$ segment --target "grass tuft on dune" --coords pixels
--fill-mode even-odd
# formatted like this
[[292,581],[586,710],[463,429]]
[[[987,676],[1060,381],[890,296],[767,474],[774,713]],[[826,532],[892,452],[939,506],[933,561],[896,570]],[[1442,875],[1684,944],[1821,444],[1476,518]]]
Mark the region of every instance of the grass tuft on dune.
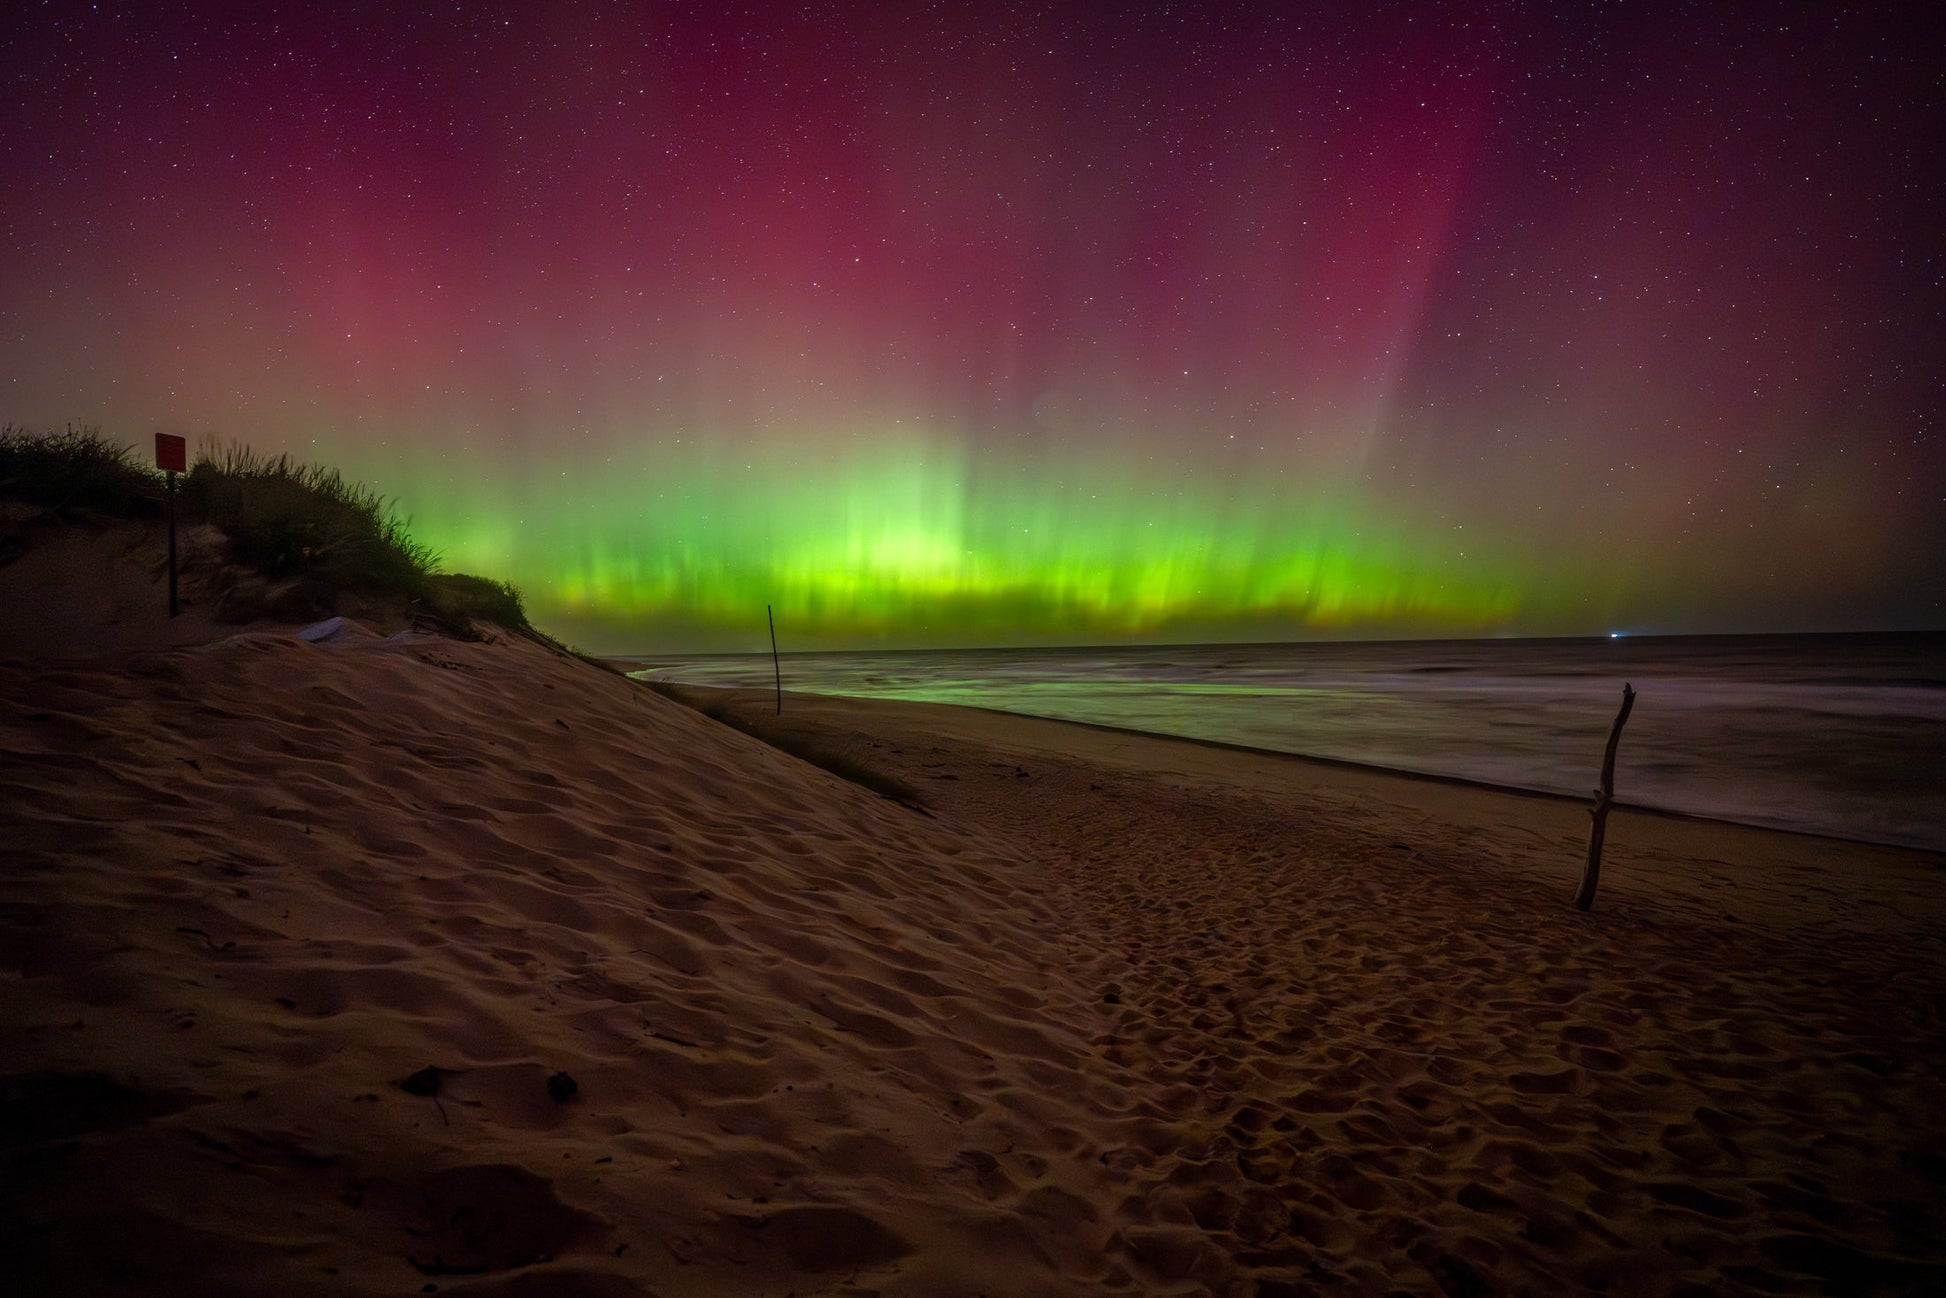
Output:
[[162,474],[139,463],[131,448],[106,440],[93,428],[55,433],[36,433],[10,424],[0,431],[0,498],[44,507],[68,522],[90,517],[137,518],[156,516],[163,507],[166,488]]
[[[301,620],[330,616],[354,604],[391,606],[459,638],[471,638],[478,621],[533,635],[516,587],[490,578],[440,572],[438,554],[411,538],[407,523],[383,495],[332,470],[235,446],[199,453],[180,483],[178,511],[184,525],[211,524],[225,537],[231,571],[223,583],[220,612],[224,621]],[[0,432],[0,498],[43,508],[61,522],[152,520],[161,514],[167,495],[166,477],[93,428],[42,434],[10,425]]]

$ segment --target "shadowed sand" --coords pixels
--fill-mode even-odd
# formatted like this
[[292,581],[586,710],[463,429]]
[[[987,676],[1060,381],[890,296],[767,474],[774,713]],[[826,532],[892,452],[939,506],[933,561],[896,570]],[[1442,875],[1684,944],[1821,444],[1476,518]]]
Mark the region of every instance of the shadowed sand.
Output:
[[1618,811],[1595,913],[1569,909],[1587,816],[1574,805],[967,709],[790,697],[780,724],[754,695],[727,706],[916,787],[929,815],[879,797],[626,680],[521,638],[473,644],[345,626],[318,642],[266,628],[165,652],[0,665],[4,1125],[0,1137],[5,1264],[30,1293],[617,1295],[1928,1292],[1945,1284],[1940,858]]

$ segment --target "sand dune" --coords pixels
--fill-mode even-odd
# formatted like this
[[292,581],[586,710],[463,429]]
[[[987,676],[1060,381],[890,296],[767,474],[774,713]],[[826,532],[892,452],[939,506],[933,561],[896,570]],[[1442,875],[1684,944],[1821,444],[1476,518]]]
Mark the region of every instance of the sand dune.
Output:
[[307,641],[294,629],[259,629],[162,652],[0,666],[6,864],[0,906],[6,1260],[26,1293],[395,1294],[1163,1294],[1927,1291],[1943,1283],[1939,859],[1643,816],[1611,822],[1609,882],[1592,917],[1568,909],[1582,813],[1571,806],[966,710],[791,698],[784,724],[920,789],[926,814],[887,800],[619,677],[518,637],[474,644],[342,624]]
[[[478,645],[350,630],[319,644],[267,631],[111,666],[10,670],[3,712],[11,782],[6,936],[14,1155],[44,1187],[9,1204],[24,1228],[10,1246],[52,1283],[142,1292],[187,1271],[206,1292],[397,1292],[406,1277],[498,1273],[629,1292],[782,1292],[810,1277],[897,1272],[913,1290],[1065,1290],[1106,1276],[1105,1223],[1066,1219],[1102,1196],[1083,1133],[1042,1120],[1043,1096],[1086,1091],[1090,1045],[1107,1023],[1078,976],[1095,961],[1058,927],[1040,872],[1020,854],[929,820],[715,725],[631,683],[520,639]],[[996,1186],[1016,1179],[1044,1212],[996,1210]],[[431,1066],[437,1090],[414,1096],[399,1084]]]

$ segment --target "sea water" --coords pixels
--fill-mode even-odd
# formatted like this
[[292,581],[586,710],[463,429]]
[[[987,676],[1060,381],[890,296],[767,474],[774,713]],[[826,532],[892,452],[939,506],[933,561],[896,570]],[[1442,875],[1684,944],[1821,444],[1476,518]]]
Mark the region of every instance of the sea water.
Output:
[[[1946,635],[1916,634],[1238,645],[789,654],[781,660],[786,690],[961,704],[1208,740],[1533,790],[1587,796],[1597,781],[1600,758],[1627,682],[1639,695],[1619,745],[1615,794],[1621,803],[1844,838],[1946,851]],[[643,677],[702,685],[771,686],[768,655],[634,659]]]

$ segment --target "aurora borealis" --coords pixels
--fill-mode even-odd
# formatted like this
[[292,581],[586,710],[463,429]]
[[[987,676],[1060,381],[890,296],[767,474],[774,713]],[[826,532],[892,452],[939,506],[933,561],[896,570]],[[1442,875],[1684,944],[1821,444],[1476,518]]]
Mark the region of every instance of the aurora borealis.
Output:
[[9,89],[0,136],[0,416],[19,426],[90,424],[137,445],[159,430],[332,464],[388,493],[450,567],[516,581],[537,624],[597,651],[758,649],[769,603],[791,648],[1946,626],[1946,455],[1939,440],[1944,202],[1941,20],[1924,6],[1415,4],[873,5],[598,4],[47,5],[4,20]]

